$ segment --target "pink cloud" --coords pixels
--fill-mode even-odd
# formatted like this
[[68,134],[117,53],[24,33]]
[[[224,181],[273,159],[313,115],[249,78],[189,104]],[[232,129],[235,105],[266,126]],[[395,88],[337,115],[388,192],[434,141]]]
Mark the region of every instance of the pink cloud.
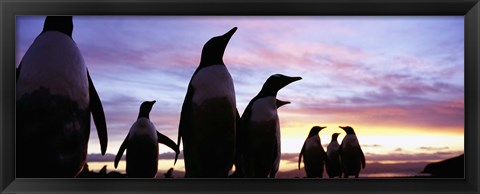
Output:
[[[349,105],[338,103],[338,104],[330,102],[322,103],[311,103],[291,100],[293,105],[282,110],[284,113],[283,121],[288,121],[290,115],[297,115],[291,118],[297,120],[299,115],[316,115],[321,116],[324,122],[344,122],[360,124],[383,126],[407,126],[428,127],[437,130],[441,130],[446,127],[457,127],[463,129],[464,116],[463,111],[463,101],[459,99],[448,101],[441,101],[418,104],[404,105],[386,104],[382,106],[377,105],[373,106],[369,105]],[[293,104],[300,104],[294,107]]]

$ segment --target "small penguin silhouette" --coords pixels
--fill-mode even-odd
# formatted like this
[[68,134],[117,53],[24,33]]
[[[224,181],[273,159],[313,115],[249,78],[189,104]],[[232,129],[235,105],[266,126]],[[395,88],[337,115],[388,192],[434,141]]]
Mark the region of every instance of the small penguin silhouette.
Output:
[[338,137],[340,133],[335,133],[331,135],[333,136],[332,137],[331,141],[327,147],[327,156],[326,167],[327,173],[330,178],[333,178],[337,176],[340,177],[342,173],[341,170],[340,160],[339,151],[340,146],[337,140]]
[[302,147],[300,154],[299,153],[298,167],[300,170],[300,165],[303,155],[305,170],[308,178],[317,178],[315,177],[321,178],[323,177],[324,167],[325,161],[327,157],[325,152],[322,146],[320,138],[318,134],[322,129],[327,128],[325,127],[314,126],[310,131]]
[[158,143],[162,143],[172,149],[176,152],[175,163],[179,153],[178,146],[168,137],[158,132],[153,124],[150,120],[149,115],[155,101],[146,101],[141,104],[139,114],[137,120],[134,122],[121,146],[115,158],[114,165],[116,169],[125,149],[127,149],[126,160],[126,170],[128,177],[149,178],[155,177],[158,169],[158,164],[159,152]]

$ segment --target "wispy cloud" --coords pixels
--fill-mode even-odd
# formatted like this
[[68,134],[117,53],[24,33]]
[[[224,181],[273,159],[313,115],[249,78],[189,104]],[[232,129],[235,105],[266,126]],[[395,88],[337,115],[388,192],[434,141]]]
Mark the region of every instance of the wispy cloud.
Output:
[[457,156],[463,153],[463,151],[447,151],[443,152],[425,153],[402,153],[400,149],[399,153],[394,153],[396,152],[386,154],[382,154],[366,153],[365,154],[366,159],[371,162],[393,161],[402,161],[406,162],[419,161],[438,161],[446,159]]
[[370,144],[372,145],[368,144],[362,144],[361,147],[371,147],[375,148],[382,147],[382,145],[376,144]]
[[[398,162],[415,162],[434,161],[438,161],[446,159],[457,156],[463,153],[463,151],[450,151],[441,149],[445,151],[439,151],[428,153],[415,153],[403,152],[402,148],[398,148],[388,153],[372,153],[366,152],[365,155],[367,163],[378,163],[395,161]],[[298,162],[298,158],[299,154],[297,153],[282,153],[281,159],[294,163]]]
[[419,149],[424,150],[431,151],[435,151],[448,150],[449,148],[448,146],[442,147],[429,147],[421,146],[423,147],[419,147]]

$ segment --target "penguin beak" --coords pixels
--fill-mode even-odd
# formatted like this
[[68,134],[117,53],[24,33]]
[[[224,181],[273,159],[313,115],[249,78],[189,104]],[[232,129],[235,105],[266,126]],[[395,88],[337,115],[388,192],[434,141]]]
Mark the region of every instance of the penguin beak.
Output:
[[327,127],[325,127],[319,126],[321,127],[317,127],[319,128],[317,134],[323,129]]
[[289,83],[291,83],[302,79],[302,77],[291,77],[287,76]]
[[302,79],[302,77],[288,77],[287,81],[287,85],[294,82]]
[[282,79],[281,84],[279,89],[280,89],[288,85],[289,85],[289,84],[302,79],[301,77],[294,77],[284,76]]
[[231,29],[231,30],[226,33],[222,35],[217,37],[218,39],[219,37],[219,41],[222,42],[221,44],[223,48],[222,50],[225,50],[226,47],[229,42],[229,41],[235,32],[236,32],[237,28],[238,27],[235,27]]
[[153,106],[156,102],[156,100],[151,101],[149,102],[150,106],[152,106],[153,108]]
[[228,44],[228,42],[231,38],[238,28],[236,27],[233,28],[229,31],[223,35],[221,36],[225,38],[226,38],[227,42]]
[[223,43],[223,49],[224,51],[226,47],[229,42],[229,41],[235,32],[236,32],[237,28],[238,27],[235,27],[233,28],[229,31],[223,35],[221,36],[220,37]]

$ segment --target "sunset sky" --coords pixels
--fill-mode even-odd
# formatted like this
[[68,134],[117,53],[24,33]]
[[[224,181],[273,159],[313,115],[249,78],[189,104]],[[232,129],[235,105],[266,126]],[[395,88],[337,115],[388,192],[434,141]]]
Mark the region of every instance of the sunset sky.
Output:
[[[298,153],[311,127],[316,125],[329,127],[320,132],[322,144],[329,144],[332,133],[340,132],[339,141],[346,135],[338,126],[350,125],[354,128],[369,162],[376,161],[386,162],[427,160],[432,161],[444,159],[463,153],[464,133],[464,16],[424,16],[420,17],[394,16],[383,17],[375,16],[350,17],[344,16],[261,17],[247,16],[224,17],[212,16],[195,17],[151,16],[74,16],[73,38],[81,51],[104,107],[109,139],[107,153],[115,154],[137,116],[140,104],[144,101],[157,100],[150,116],[158,131],[176,141],[180,112],[190,78],[199,64],[202,47],[210,38],[223,34],[234,27],[239,27],[227,46],[224,56],[224,61],[234,80],[238,112],[242,114],[249,101],[258,93],[264,82],[270,75],[278,73],[304,77],[300,81],[290,84],[279,92],[277,98],[293,102],[279,109],[283,153]],[[16,66],[19,62],[35,38],[42,31],[44,16],[18,16],[16,22],[17,26],[16,49]],[[94,123],[88,148],[89,153],[101,153]],[[160,146],[160,153],[173,151],[165,146]]]

